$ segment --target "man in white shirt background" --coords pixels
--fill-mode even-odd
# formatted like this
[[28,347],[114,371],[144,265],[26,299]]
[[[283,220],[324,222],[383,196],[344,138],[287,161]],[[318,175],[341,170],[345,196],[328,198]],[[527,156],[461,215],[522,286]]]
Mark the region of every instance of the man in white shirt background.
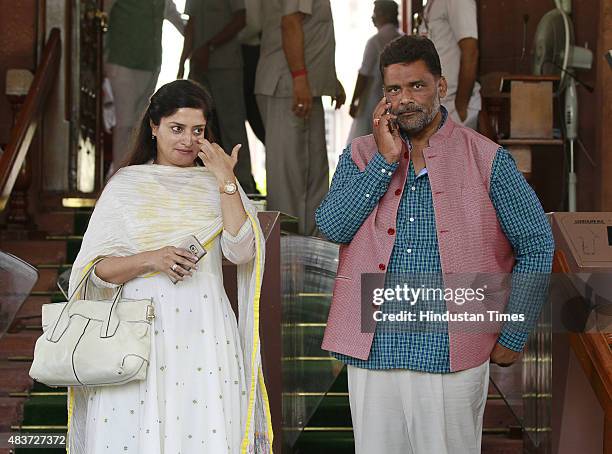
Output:
[[329,186],[329,171],[325,131],[325,115],[322,100],[322,96],[331,96],[337,110],[343,105],[346,95],[336,75],[335,56],[335,38],[331,5],[329,0],[264,0],[262,4],[262,31],[261,54],[257,69],[255,92],[265,126],[267,209],[274,211],[280,211],[298,218],[298,229],[301,234],[316,235],[315,211],[327,193]]
[[242,145],[235,170],[236,176],[246,194],[256,193],[256,186],[252,174],[250,152],[245,123],[247,117],[244,94],[243,79],[243,59],[238,34],[246,25],[245,0],[186,0],[185,13],[190,16],[185,31],[185,42],[180,60],[178,78],[183,78],[185,59],[190,58],[190,67],[189,78],[203,85],[209,90],[214,102],[221,144],[227,150],[231,150],[237,143]]
[[387,43],[401,35],[399,30],[398,5],[394,0],[375,0],[372,21],[378,32],[368,40],[364,51],[362,63],[359,71],[349,112],[353,120],[348,140],[349,144],[355,138],[372,133],[372,113],[381,99],[383,83],[379,67],[380,54]]
[[478,121],[478,115],[481,109],[480,85],[476,80],[478,68],[478,37],[477,10],[475,0],[428,0],[423,12],[423,20],[419,27],[419,34],[424,35],[432,40],[440,57],[443,75],[447,81],[448,85],[447,95],[443,100],[443,104],[452,118],[473,129],[477,129]]

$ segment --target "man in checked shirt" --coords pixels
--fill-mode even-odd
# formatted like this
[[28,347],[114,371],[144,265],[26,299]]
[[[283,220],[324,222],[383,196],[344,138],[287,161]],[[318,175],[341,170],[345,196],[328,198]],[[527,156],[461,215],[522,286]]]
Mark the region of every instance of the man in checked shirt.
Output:
[[[356,138],[342,154],[328,194],[315,214],[318,227],[328,240],[341,244],[339,266],[323,346],[348,365],[349,394],[357,453],[417,453],[456,454],[480,452],[483,414],[488,388],[489,361],[506,367],[516,361],[527,340],[529,330],[517,323],[506,323],[500,330],[474,334],[452,328],[450,321],[442,330],[398,331],[381,329],[381,322],[373,332],[365,332],[362,326],[361,287],[361,276],[365,273],[432,273],[447,276],[470,272],[512,276],[512,285],[501,305],[502,312],[526,315],[527,320],[536,320],[546,295],[545,279],[528,279],[550,273],[554,248],[552,233],[540,203],[507,151],[470,129],[454,122],[440,102],[448,89],[433,42],[421,36],[401,36],[385,46],[380,59],[384,96],[373,114],[373,135]],[[454,304],[452,300],[435,309],[440,312]]]

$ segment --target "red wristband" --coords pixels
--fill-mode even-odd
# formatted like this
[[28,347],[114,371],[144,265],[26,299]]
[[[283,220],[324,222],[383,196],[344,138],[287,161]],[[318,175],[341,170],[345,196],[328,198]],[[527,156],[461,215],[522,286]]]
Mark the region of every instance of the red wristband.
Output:
[[300,70],[295,71],[291,71],[292,78],[294,79],[301,76],[306,76],[308,73],[306,69],[305,68]]

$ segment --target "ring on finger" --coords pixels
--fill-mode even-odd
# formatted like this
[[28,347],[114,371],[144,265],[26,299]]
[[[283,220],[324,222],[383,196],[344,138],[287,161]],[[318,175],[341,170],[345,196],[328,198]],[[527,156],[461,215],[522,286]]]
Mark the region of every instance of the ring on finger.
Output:
[[176,272],[178,265],[177,263],[174,263],[171,268],[172,271],[175,272]]
[[375,118],[374,120],[374,124],[375,126],[379,126],[380,120],[380,118]]

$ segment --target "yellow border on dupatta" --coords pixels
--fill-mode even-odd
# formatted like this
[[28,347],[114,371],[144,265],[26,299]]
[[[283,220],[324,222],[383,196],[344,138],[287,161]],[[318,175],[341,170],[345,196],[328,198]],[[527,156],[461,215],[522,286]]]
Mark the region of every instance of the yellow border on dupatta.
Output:
[[[263,379],[263,375],[261,371],[261,367],[259,367],[257,373],[252,367],[251,374],[251,384],[249,392],[249,398],[246,423],[245,432],[241,445],[241,454],[247,454],[249,438],[248,440],[249,429],[252,423],[251,419],[256,394],[255,383],[256,372],[260,381],[260,385],[265,405],[264,412],[266,419],[266,424],[270,441],[270,453],[272,453],[272,446],[273,434],[267,393]],[[254,298],[254,319],[253,348],[251,354],[251,364],[255,363],[256,354],[259,343],[259,308],[261,292],[261,287],[259,284],[261,280],[261,260],[260,233],[256,222],[248,211],[247,215],[251,223],[255,236],[256,254],[255,261],[256,283]]]
[[266,428],[267,426],[268,435],[270,443],[270,453],[273,453],[272,446],[274,437],[273,432],[271,416],[269,408],[269,401],[264,379],[262,367],[259,367],[259,374],[260,386],[265,406]]
[[66,453],[69,454],[70,444],[70,439],[69,435],[71,422],[72,418],[74,402],[74,396],[71,387],[68,387],[68,416],[67,423],[66,446]]

